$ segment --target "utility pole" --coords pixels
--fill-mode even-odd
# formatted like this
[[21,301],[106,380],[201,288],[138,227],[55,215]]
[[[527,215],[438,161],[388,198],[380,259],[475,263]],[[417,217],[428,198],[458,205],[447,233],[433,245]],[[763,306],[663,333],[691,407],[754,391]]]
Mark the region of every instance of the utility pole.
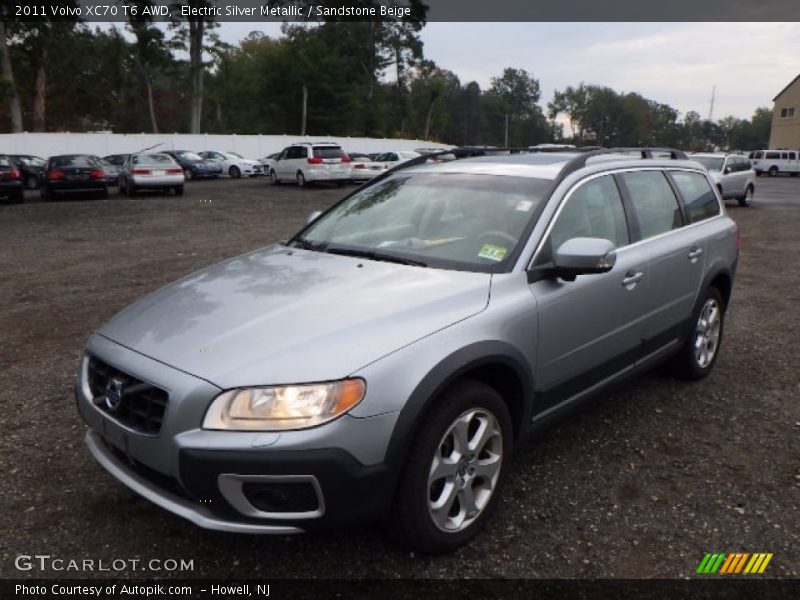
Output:
[[306,126],[307,104],[307,99],[308,93],[307,86],[303,84],[302,89],[302,112],[301,131],[300,135],[305,137],[306,133]]
[[713,112],[715,100],[715,83],[712,87],[712,93],[710,102],[710,106],[708,120],[711,121],[713,120]]

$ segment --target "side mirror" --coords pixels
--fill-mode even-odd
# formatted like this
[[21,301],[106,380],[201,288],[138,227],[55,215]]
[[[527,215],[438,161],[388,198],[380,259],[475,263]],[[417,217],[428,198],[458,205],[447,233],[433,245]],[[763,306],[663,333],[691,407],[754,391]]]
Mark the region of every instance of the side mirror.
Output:
[[726,166],[723,171],[723,174],[729,174],[731,171],[731,167],[727,166]]
[[611,270],[616,263],[616,248],[611,241],[605,239],[580,237],[567,240],[554,253],[552,273],[556,276],[568,281],[574,280],[578,275],[603,273]]
[[322,215],[322,211],[315,211],[311,213],[307,217],[306,221],[306,225],[310,224]]

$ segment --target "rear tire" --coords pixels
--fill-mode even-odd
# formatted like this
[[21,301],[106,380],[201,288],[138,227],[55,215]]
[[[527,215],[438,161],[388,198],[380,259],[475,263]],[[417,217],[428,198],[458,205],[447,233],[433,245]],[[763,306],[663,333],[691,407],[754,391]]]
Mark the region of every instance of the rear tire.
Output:
[[481,382],[464,379],[452,385],[432,407],[420,423],[401,474],[389,522],[390,531],[402,544],[424,553],[439,554],[451,551],[471,541],[485,526],[499,499],[500,490],[509,469],[513,448],[512,423],[508,407],[496,390]]
[[185,180],[188,181],[192,179],[193,177],[191,170],[192,169],[185,169],[184,172]]
[[54,201],[55,197],[55,195],[52,190],[45,188],[43,188],[40,194],[41,195],[41,199],[46,202],[50,202]]
[[10,196],[10,200],[11,202],[16,204],[20,204],[24,203],[25,199],[24,190],[20,190],[19,192],[14,194],[15,195]]
[[99,194],[99,198],[102,199],[108,199],[109,197],[109,193],[107,188],[104,188]]
[[174,186],[174,191],[176,196],[183,196],[184,194],[184,185]]
[[693,312],[691,329],[687,339],[680,351],[673,359],[671,365],[673,373],[678,378],[689,381],[696,381],[704,378],[712,371],[718,356],[723,336],[725,312],[726,308],[720,292],[717,288],[712,286],[706,289],[705,293],[701,295]]
[[739,206],[744,207],[750,207],[752,204],[754,192],[753,186],[748,186],[743,197],[738,200]]
[[296,175],[296,182],[298,187],[301,188],[306,187],[307,184],[306,179],[302,171],[298,171]]
[[239,168],[235,166],[231,166],[229,170],[229,176],[232,178],[237,179],[241,177],[241,172]]
[[126,186],[126,193],[128,197],[133,198],[137,196],[137,190],[134,184],[129,184],[127,185]]
[[37,188],[39,184],[37,179],[34,175],[29,175],[29,176],[25,178],[25,187],[28,189],[32,190]]

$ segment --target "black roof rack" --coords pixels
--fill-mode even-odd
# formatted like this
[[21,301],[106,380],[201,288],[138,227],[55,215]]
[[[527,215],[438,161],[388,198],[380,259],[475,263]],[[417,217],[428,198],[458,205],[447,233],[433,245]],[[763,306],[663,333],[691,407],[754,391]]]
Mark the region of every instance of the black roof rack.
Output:
[[640,153],[640,159],[652,159],[654,153],[668,153],[671,160],[691,160],[683,151],[666,147],[625,147],[605,148],[597,146],[592,146],[572,148],[499,147],[483,146],[459,146],[446,150],[425,154],[403,162],[369,181],[369,185],[376,183],[399,171],[424,163],[439,156],[452,155],[458,158],[469,158],[488,155],[513,154],[562,153],[566,154],[579,153],[579,155],[569,160],[554,181],[554,188],[570,174],[584,167],[589,159],[600,155]]

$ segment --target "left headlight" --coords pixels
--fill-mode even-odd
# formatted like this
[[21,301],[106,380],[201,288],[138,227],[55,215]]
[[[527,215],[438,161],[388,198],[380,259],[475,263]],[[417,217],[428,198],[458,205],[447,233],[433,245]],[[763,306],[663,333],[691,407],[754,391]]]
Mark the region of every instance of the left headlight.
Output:
[[355,407],[364,397],[366,386],[364,380],[355,378],[326,383],[227,390],[215,398],[206,413],[203,424],[203,429],[220,430],[269,431],[307,428],[321,424],[340,416]]

